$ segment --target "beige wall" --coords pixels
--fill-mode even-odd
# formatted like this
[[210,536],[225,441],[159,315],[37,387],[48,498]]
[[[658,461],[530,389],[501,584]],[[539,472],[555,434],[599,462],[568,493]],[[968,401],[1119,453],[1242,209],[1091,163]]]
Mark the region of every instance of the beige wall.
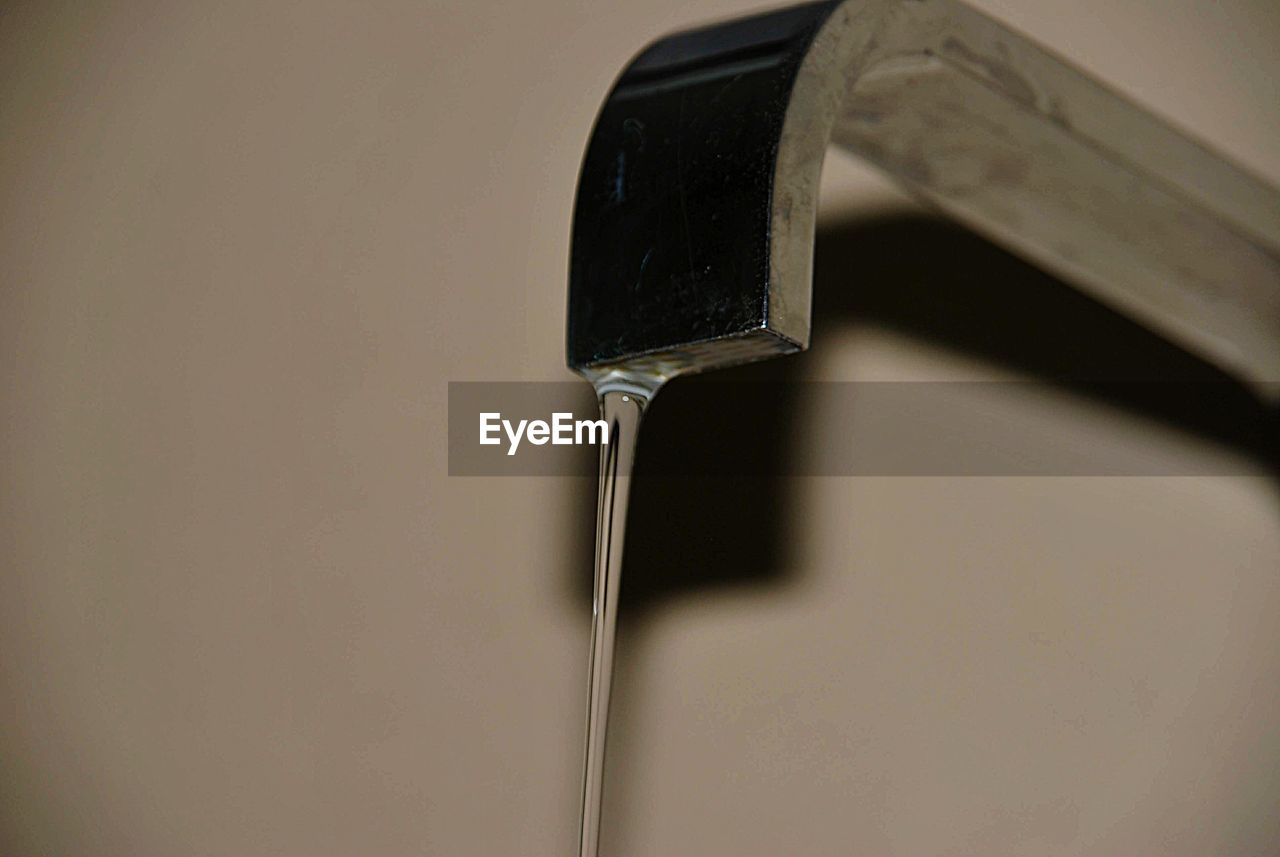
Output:
[[[0,854],[78,855],[571,854],[575,838],[588,616],[583,594],[586,484],[574,479],[448,478],[445,399],[447,380],[561,379],[568,220],[577,164],[594,111],[620,63],[651,35],[749,7],[736,1],[131,3],[9,2],[0,14]],[[940,854],[1262,854],[1280,850],[1280,501],[1267,478],[1091,478],[805,478],[769,483],[786,548],[752,580],[673,588],[623,620],[604,843],[609,855]],[[1270,0],[986,0],[981,4],[1280,184],[1280,7]],[[918,335],[853,319],[826,325],[800,376],[843,379],[1001,377],[1021,371]],[[973,442],[1051,444],[1056,432],[1104,437],[1120,457],[1213,455],[1211,442],[1145,416],[1065,395],[1013,404],[1016,428]],[[908,203],[852,165],[834,162],[823,221],[838,241]],[[819,407],[796,415],[796,454],[818,454],[831,431]],[[700,580],[708,570],[682,566],[678,542],[651,573]]]

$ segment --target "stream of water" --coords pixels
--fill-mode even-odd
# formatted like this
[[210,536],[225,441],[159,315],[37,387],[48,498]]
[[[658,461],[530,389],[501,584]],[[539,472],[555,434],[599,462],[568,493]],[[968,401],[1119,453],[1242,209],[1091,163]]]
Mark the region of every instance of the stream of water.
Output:
[[601,450],[597,520],[593,612],[588,693],[588,714],[579,857],[598,857],[606,741],[613,667],[619,591],[631,474],[643,412],[656,387],[625,385],[620,389],[615,385],[597,383],[602,416],[608,426],[608,441]]

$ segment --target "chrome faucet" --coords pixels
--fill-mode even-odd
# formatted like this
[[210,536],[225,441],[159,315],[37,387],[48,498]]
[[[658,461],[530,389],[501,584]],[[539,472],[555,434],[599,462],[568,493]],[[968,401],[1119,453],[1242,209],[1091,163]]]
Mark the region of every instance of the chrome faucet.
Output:
[[[1280,194],[1040,47],[955,0],[843,0],[814,3],[671,36],[644,49],[624,70],[601,109],[581,167],[573,226],[567,340],[568,364],[627,406],[633,432],[649,395],[668,378],[805,349],[810,335],[812,266],[819,181],[826,149],[835,143],[880,168],[923,200],[1224,370],[1268,400],[1280,400]],[[598,854],[606,722],[625,512],[608,514],[630,481],[616,482],[617,456],[603,453],[592,658],[592,715],[588,729],[580,855]]]
[[832,143],[859,155],[938,209],[1232,374],[1268,399],[1280,398],[1280,193],[1019,34],[953,0],[844,0],[809,4],[666,37],[646,48],[625,68],[600,111],[581,169],[573,227],[567,341],[568,365],[589,377],[638,371],[664,378],[804,349],[808,345],[816,204],[824,153]]

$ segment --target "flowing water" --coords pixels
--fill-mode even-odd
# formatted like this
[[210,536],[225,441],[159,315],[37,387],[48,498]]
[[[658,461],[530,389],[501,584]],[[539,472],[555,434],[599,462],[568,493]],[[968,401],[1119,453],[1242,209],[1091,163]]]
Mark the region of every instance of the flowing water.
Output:
[[608,426],[608,442],[601,450],[597,522],[593,614],[588,694],[589,700],[579,857],[598,857],[602,793],[609,705],[613,669],[618,600],[631,473],[642,414],[657,385],[596,383],[602,414]]

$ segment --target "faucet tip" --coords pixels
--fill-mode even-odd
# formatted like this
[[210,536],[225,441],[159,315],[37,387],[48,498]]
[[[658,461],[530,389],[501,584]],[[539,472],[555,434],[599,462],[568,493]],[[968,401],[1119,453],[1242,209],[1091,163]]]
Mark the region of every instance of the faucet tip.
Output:
[[617,81],[600,112],[585,155],[579,179],[572,234],[567,350],[570,367],[591,377],[620,369],[664,378],[801,350],[808,344],[808,282],[782,284],[771,241],[776,230],[775,164],[792,84],[811,40],[833,3],[817,3],[673,36],[656,42],[636,57]]

